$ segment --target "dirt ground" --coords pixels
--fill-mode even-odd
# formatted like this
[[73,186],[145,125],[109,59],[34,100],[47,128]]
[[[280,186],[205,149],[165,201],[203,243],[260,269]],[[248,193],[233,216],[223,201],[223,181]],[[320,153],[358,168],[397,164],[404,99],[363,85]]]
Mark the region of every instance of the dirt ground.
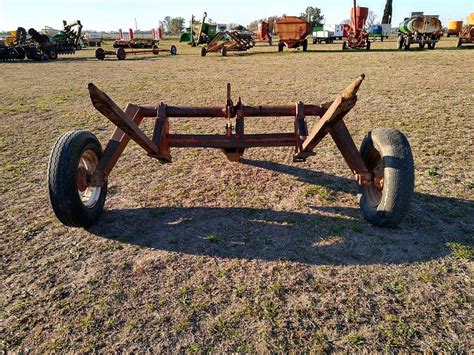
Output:
[[[137,56],[120,62],[113,58],[99,62],[90,49],[50,62],[0,63],[0,172],[1,293],[0,350],[45,352],[122,350],[267,352],[296,350],[301,351],[473,351],[474,127],[474,47],[455,48],[455,39],[443,39],[435,50],[397,51],[395,40],[374,43],[371,51],[340,51],[341,43],[310,45],[308,53],[292,50],[276,54],[276,47],[261,46],[241,54],[199,56],[199,49],[178,45],[179,55]],[[56,220],[47,198],[46,171],[50,149],[61,132],[82,129],[93,131],[105,146],[114,126],[91,106],[86,83],[93,82],[123,107],[128,102],[140,104],[225,105],[225,84],[231,81],[234,98],[249,104],[323,103],[332,99],[361,73],[366,74],[357,105],[345,120],[358,146],[366,132],[376,127],[392,127],[403,131],[410,141],[416,165],[416,191],[408,215],[398,229],[375,228],[363,219],[358,206],[356,183],[332,140],[327,137],[306,163],[293,163],[291,148],[247,149],[243,163],[229,163],[219,150],[172,149],[173,164],[163,165],[147,157],[138,145],[131,143],[111,175],[105,210],[98,223],[88,230],[65,227]],[[224,133],[225,119],[172,119],[171,131],[185,133]],[[246,120],[246,132],[292,131],[292,119],[256,118]],[[143,123],[147,133],[151,134],[152,120]]]

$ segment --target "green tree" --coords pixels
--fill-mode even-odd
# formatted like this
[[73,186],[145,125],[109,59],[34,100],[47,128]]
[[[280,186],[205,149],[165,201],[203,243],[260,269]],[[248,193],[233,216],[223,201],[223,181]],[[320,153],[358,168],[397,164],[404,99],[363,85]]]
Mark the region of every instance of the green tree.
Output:
[[171,34],[174,35],[179,35],[183,32],[185,25],[185,19],[181,17],[176,17],[171,20],[170,31]]
[[382,19],[382,23],[385,24],[390,24],[392,19],[392,8],[393,0],[387,0],[386,3],[383,16]]
[[300,18],[310,22],[312,27],[317,26],[322,26],[324,19],[324,17],[321,12],[321,9],[314,7],[308,6],[305,11],[305,12],[301,13]]
[[168,35],[179,35],[182,33],[185,26],[185,19],[181,17],[172,18],[171,16],[166,16],[163,21],[160,21],[160,24],[163,29],[164,33]]

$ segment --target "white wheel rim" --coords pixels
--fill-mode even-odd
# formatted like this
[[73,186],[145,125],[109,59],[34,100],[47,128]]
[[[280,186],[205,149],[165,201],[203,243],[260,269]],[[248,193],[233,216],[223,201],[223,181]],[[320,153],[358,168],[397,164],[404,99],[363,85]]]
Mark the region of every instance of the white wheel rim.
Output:
[[[91,150],[87,150],[83,152],[79,161],[78,168],[83,168],[87,171],[88,181],[89,181],[98,164],[99,160],[97,154]],[[78,190],[79,196],[82,203],[86,208],[93,208],[98,201],[101,193],[101,187],[94,187],[89,185],[89,182],[84,191]]]

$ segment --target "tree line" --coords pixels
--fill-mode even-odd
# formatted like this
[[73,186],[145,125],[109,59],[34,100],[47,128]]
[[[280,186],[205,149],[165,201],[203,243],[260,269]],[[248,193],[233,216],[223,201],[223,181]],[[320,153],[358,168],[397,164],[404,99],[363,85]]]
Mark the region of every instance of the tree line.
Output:
[[[160,21],[160,25],[166,35],[177,36],[181,34],[185,29],[186,21],[183,17],[176,17],[166,16],[163,21]],[[311,23],[311,27],[320,26],[324,23],[324,16],[320,8],[314,6],[308,6],[298,17]],[[256,31],[260,21],[264,21],[268,23],[270,32],[274,32],[274,28],[275,22],[286,16],[286,14],[282,14],[281,16],[272,16],[252,21],[247,27],[249,31]],[[391,23],[393,0],[387,0],[386,3],[383,14],[382,23]],[[376,15],[371,10],[366,24],[369,26],[375,23]],[[231,28],[236,27],[237,24],[228,24]],[[348,21],[346,20],[342,22]]]

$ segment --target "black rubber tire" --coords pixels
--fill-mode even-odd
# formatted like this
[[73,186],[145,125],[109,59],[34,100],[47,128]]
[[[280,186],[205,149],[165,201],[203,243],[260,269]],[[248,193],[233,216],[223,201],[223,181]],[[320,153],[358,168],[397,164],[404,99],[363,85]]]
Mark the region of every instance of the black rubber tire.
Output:
[[424,43],[420,42],[419,43],[419,47],[420,49],[424,49],[425,47],[425,43],[423,42]]
[[461,38],[458,38],[456,46],[458,48],[462,46],[462,42]]
[[278,52],[282,52],[284,47],[284,43],[279,43],[278,46]]
[[431,42],[433,43],[428,43],[428,49],[433,50],[435,49],[436,43],[437,42]]
[[226,47],[222,47],[221,51],[221,55],[224,57],[227,56],[227,49]]
[[410,203],[414,188],[414,165],[412,153],[408,140],[400,131],[386,128],[378,128],[368,133],[364,138],[361,145],[360,150],[361,155],[370,172],[374,167],[375,157],[380,157],[383,161],[383,187],[380,200],[372,197],[376,188],[373,184],[369,186],[359,188],[359,204],[365,219],[374,225],[385,227],[393,227],[397,226],[408,212]]
[[50,155],[48,167],[48,185],[50,201],[55,214],[60,221],[67,226],[80,227],[88,227],[92,225],[103,211],[105,201],[107,192],[107,185],[102,187],[97,202],[91,207],[85,207],[81,200],[77,189],[76,178],[79,161],[84,151],[89,150],[95,152],[100,162],[103,152],[100,143],[96,137],[91,133],[87,131],[72,131],[62,134],[54,145]]
[[404,42],[404,50],[408,50],[407,51],[409,50],[411,45],[410,40],[410,38],[409,37],[405,37]]
[[385,41],[384,40],[384,37],[382,35],[381,37],[381,42]]
[[370,50],[371,48],[371,42],[369,41],[367,41],[366,48],[366,50]]
[[104,60],[105,58],[105,52],[103,48],[97,48],[95,52],[95,57],[99,60]]
[[50,60],[57,60],[58,58],[58,53],[56,51],[52,50],[48,52],[48,56]]
[[177,55],[177,47],[175,45],[171,45],[170,50],[170,54],[173,55]]
[[152,48],[152,53],[155,55],[159,55],[160,51],[159,52],[159,47],[157,45],[153,45]]
[[397,47],[400,51],[403,48],[404,44],[403,36],[398,36],[397,41]]
[[116,54],[118,60],[125,60],[126,56],[126,52],[124,48],[121,47],[117,49]]
[[307,52],[308,48],[308,40],[306,39],[304,39],[302,43],[302,48],[303,52]]
[[201,56],[204,57],[206,56],[207,52],[206,48],[204,47],[202,47],[201,50]]
[[342,43],[342,49],[343,51],[347,49],[347,43],[348,42],[344,41]]

